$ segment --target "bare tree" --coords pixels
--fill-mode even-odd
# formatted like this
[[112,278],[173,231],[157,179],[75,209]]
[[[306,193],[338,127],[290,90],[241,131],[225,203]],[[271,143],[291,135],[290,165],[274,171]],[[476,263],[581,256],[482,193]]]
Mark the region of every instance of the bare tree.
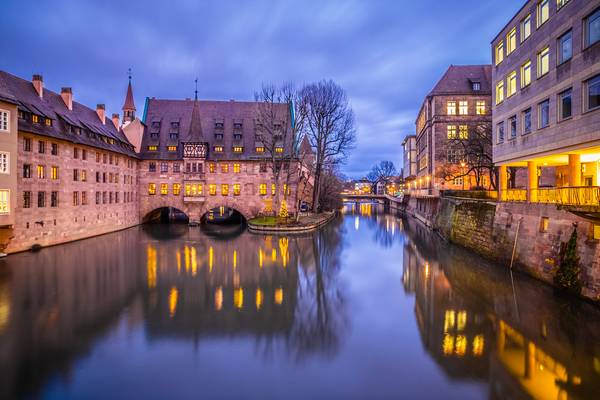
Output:
[[466,138],[457,137],[449,139],[448,149],[450,150],[448,158],[448,163],[438,172],[438,176],[448,181],[469,176],[474,176],[477,188],[483,186],[482,177],[488,175],[490,184],[493,188],[497,188],[496,170],[493,163],[492,154],[492,134],[491,123],[487,122],[469,126],[468,137]]
[[307,136],[315,153],[314,180],[315,181],[312,206],[315,213],[321,209],[319,202],[323,188],[322,176],[325,169],[344,161],[348,151],[353,147],[356,137],[354,114],[349,104],[345,91],[332,80],[305,85],[300,91],[297,111],[305,116],[303,131]]
[[371,183],[372,187],[372,191],[375,192],[377,184],[381,182],[387,185],[397,173],[397,171],[392,161],[384,160],[377,164],[372,167],[371,171],[367,174],[366,179]]

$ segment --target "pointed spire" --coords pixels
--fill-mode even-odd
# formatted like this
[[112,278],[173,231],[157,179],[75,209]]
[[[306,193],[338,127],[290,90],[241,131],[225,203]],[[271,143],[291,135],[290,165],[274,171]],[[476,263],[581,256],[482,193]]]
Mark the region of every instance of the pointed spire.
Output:
[[200,112],[199,107],[199,103],[196,97],[193,103],[193,107],[191,119],[190,126],[188,134],[188,141],[200,141],[203,136],[201,124]]
[[123,112],[123,122],[129,121],[133,121],[135,118],[135,114],[136,108],[134,102],[132,87],[131,80],[132,79],[131,68],[128,68],[128,86],[125,100],[124,104],[122,108]]

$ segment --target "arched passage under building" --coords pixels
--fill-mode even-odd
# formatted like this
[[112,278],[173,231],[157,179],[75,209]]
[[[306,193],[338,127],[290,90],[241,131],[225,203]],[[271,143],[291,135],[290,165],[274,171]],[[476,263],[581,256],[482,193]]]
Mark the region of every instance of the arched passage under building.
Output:
[[189,218],[187,214],[181,210],[174,207],[170,207],[166,206],[157,208],[147,213],[142,220],[143,223],[189,223]]
[[210,209],[203,214],[201,218],[201,226],[204,232],[208,234],[213,234],[219,236],[223,236],[236,235],[242,232],[246,226],[246,217],[239,211],[233,208],[225,206],[219,206]]

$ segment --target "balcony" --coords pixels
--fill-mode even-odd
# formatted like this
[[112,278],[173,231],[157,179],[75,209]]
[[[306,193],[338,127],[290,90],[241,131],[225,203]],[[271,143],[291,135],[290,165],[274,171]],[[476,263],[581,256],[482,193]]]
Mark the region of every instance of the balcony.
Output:
[[600,186],[586,186],[582,187],[569,187],[547,188],[531,189],[531,202],[535,202],[549,204],[555,204],[569,206],[600,206]]

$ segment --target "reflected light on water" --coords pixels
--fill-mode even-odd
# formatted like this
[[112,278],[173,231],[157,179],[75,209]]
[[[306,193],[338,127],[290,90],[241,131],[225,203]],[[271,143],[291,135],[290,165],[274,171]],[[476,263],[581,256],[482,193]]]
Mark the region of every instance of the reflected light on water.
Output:
[[176,287],[172,287],[169,293],[169,313],[170,317],[174,316],[176,311],[178,299],[178,291]]
[[9,295],[8,290],[5,285],[0,285],[0,333],[2,333],[7,327],[10,315],[10,299]]
[[239,309],[243,309],[243,305],[244,297],[243,288],[235,288],[233,294],[233,298],[234,306]]
[[223,303],[223,291],[221,286],[219,286],[215,291],[215,308],[218,312],[219,311],[222,309]]
[[354,225],[355,230],[358,231],[360,227],[360,220],[359,216],[355,216]]
[[195,247],[191,247],[190,255],[191,259],[191,270],[192,276],[196,276],[197,272],[197,260],[196,249]]
[[233,268],[236,269],[237,267],[237,250],[234,250],[233,253],[233,262],[232,260]]
[[256,305],[256,309],[259,310],[261,309],[264,299],[264,295],[262,290],[259,288],[257,288],[256,293],[255,299]]
[[275,290],[274,296],[274,300],[275,304],[280,305],[282,304],[283,300],[283,289],[280,287]]
[[152,289],[152,288],[156,287],[157,277],[157,251],[152,245],[148,244],[147,249],[147,282],[148,288]]
[[214,258],[214,251],[212,246],[210,246],[209,249],[209,272],[212,272],[213,268]]

